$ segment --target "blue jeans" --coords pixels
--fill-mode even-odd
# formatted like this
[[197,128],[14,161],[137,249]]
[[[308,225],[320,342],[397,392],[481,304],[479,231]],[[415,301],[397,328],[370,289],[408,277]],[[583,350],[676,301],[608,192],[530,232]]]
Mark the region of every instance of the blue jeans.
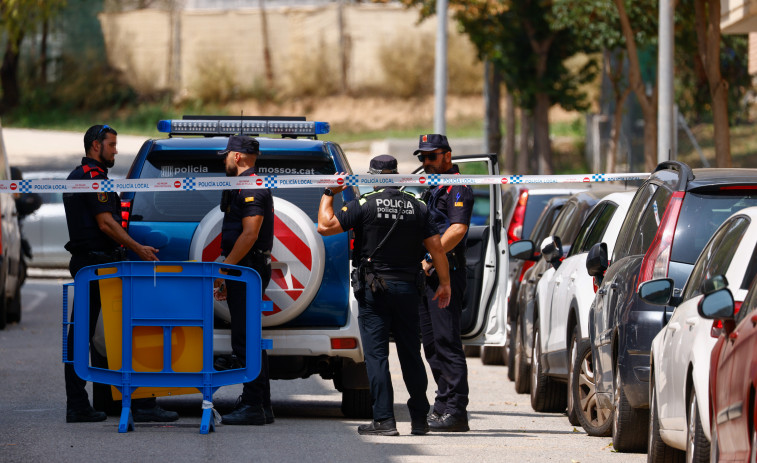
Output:
[[420,302],[420,296],[414,283],[402,281],[386,280],[388,290],[375,296],[368,288],[359,299],[359,327],[363,346],[373,405],[373,419],[379,421],[394,417],[393,404],[393,393],[388,360],[390,334],[394,337],[404,382],[410,395],[407,405],[413,422],[424,421],[429,409],[429,402],[426,396],[428,382],[424,365],[420,352],[420,328],[417,308]]

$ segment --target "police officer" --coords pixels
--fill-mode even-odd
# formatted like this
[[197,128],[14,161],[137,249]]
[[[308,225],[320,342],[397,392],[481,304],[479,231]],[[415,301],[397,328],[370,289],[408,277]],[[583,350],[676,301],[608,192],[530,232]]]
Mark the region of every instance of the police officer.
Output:
[[[419,322],[417,309],[421,292],[419,285],[423,280],[419,263],[424,253],[424,246],[436,259],[436,269],[440,283],[431,297],[441,307],[446,307],[450,298],[449,275],[438,232],[424,204],[413,195],[394,187],[376,189],[347,204],[334,214],[332,197],[346,188],[342,186],[324,190],[318,213],[318,233],[327,236],[353,229],[355,234],[353,265],[356,269],[353,287],[359,306],[359,326],[365,358],[373,406],[373,422],[358,427],[358,434],[381,435],[398,435],[393,409],[393,392],[388,364],[389,340],[391,333],[394,337],[406,387],[411,397],[407,402],[411,418],[411,434],[423,435],[428,432],[427,414],[430,406],[425,392],[428,382],[420,353]],[[397,160],[389,155],[380,155],[370,161],[370,174],[397,174]]]
[[[468,396],[467,365],[460,337],[460,321],[466,285],[466,265],[465,260],[466,240],[474,199],[471,189],[465,185],[429,187],[422,196],[441,234],[441,243],[449,263],[452,297],[449,305],[443,311],[433,296],[437,283],[436,276],[429,274],[431,263],[436,263],[436,257],[427,254],[422,264],[427,276],[427,289],[420,305],[420,319],[424,352],[437,385],[437,393],[432,411],[429,416],[429,423],[432,431],[464,432],[469,430],[467,415]],[[459,174],[459,168],[451,163],[451,150],[446,136],[438,134],[420,135],[419,148],[415,152],[427,174]]]
[[[82,267],[125,260],[125,246],[144,261],[157,261],[155,248],[140,244],[130,237],[121,225],[121,207],[118,194],[113,192],[87,193],[64,193],[63,198],[70,240],[64,247],[72,254],[69,269],[73,278]],[[117,149],[117,131],[106,125],[94,125],[88,129],[84,136],[85,157],[81,159],[81,164],[70,173],[67,180],[106,180],[108,169],[114,166]],[[72,364],[66,362],[64,369],[67,399],[66,422],[89,422],[106,420],[106,414],[91,408],[85,388],[86,382],[76,375]],[[153,421],[166,422],[178,420],[178,413],[164,410],[158,406],[155,398],[133,400],[132,405],[133,420],[139,422]],[[89,327],[90,341],[94,333],[100,310],[99,283],[93,281],[90,287]],[[107,360],[91,347],[92,365],[107,368]],[[67,341],[69,360],[73,359],[73,330],[69,330]],[[110,397],[110,386],[97,384],[92,385]]]
[[[221,208],[225,213],[222,226],[222,254],[225,258],[223,263],[250,267],[259,273],[264,293],[271,277],[271,251],[273,243],[274,212],[272,195],[270,189],[242,189],[224,191]],[[243,385],[243,391],[233,411],[222,417],[222,423],[232,425],[261,425],[274,423],[274,417],[270,400],[270,388],[267,353],[263,349],[260,374],[256,379]],[[217,290],[217,299],[228,301],[231,319],[232,351],[242,366],[246,365],[246,319],[247,313],[245,284],[237,281],[217,279],[215,283]],[[230,136],[225,150],[219,152],[225,159],[226,176],[255,176],[255,165],[259,152],[259,142],[250,136]]]

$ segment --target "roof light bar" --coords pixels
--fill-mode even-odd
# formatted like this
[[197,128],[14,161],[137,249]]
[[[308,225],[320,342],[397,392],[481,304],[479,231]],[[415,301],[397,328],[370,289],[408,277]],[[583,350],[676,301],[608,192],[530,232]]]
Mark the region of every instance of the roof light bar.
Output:
[[157,123],[158,132],[182,135],[217,135],[252,134],[258,135],[265,134],[292,135],[301,136],[312,136],[330,133],[330,126],[328,122],[306,121],[242,120],[209,120],[162,120]]

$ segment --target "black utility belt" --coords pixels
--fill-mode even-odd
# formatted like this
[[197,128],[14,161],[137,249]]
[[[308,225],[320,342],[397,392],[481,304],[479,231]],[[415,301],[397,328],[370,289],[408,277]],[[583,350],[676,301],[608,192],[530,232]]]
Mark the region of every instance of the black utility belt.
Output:
[[120,261],[126,260],[126,251],[123,247],[106,251],[90,251],[74,252],[73,255],[100,262],[105,263]]

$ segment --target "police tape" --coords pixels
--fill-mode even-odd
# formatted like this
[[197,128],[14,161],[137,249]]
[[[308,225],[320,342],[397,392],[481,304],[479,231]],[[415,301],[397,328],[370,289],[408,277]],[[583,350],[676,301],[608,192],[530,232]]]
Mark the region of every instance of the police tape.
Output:
[[332,187],[343,186],[426,186],[449,185],[485,185],[597,183],[620,181],[646,180],[650,175],[646,173],[615,173],[609,174],[533,175],[514,175],[504,176],[486,175],[410,174],[350,175],[275,175],[232,177],[206,177],[82,180],[47,180],[43,179],[12,181],[0,181],[0,193],[21,193],[70,192],[75,193],[98,192],[177,191],[216,190],[232,189]]

